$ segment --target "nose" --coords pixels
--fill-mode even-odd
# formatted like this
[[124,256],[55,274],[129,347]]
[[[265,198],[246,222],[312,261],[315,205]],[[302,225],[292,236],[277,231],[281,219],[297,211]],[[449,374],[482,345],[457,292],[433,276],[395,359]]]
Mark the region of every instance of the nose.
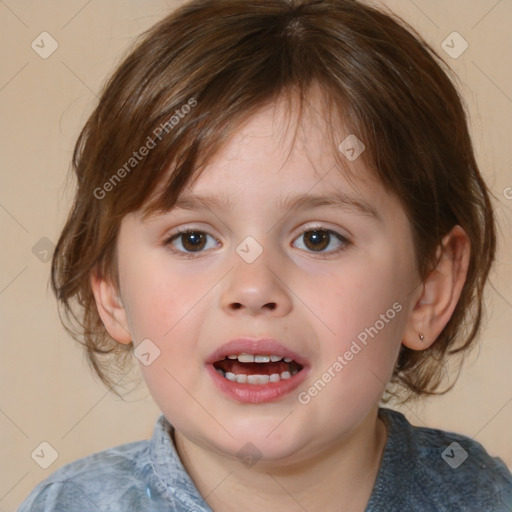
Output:
[[291,291],[285,281],[284,270],[284,264],[280,265],[278,259],[274,257],[272,266],[269,256],[265,250],[253,263],[248,263],[235,253],[234,258],[234,266],[227,276],[227,283],[221,297],[221,307],[228,314],[245,314],[253,316],[260,315],[268,315],[279,317],[288,314],[292,308],[292,302]]

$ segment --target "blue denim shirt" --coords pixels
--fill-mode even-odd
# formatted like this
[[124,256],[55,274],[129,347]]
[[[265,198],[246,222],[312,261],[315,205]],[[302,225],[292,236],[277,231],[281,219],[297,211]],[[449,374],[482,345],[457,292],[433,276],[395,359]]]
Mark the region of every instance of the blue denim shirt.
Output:
[[[510,512],[512,508],[512,476],[500,458],[489,456],[481,445],[468,437],[441,430],[412,426],[401,413],[380,407],[379,414],[387,426],[388,436],[380,467],[372,493],[365,512]],[[163,415],[156,422],[152,439],[126,444],[85,457],[58,469],[49,478],[37,485],[17,512],[171,512],[211,512],[181,462],[171,438],[172,427]]]

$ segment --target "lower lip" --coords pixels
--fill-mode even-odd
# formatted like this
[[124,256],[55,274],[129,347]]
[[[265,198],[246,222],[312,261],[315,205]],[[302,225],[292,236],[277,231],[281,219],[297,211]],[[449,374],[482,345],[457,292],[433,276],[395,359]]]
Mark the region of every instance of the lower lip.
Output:
[[239,402],[246,403],[262,403],[275,401],[290,393],[300,385],[307,377],[308,369],[305,367],[294,375],[288,379],[284,379],[277,382],[270,382],[266,384],[251,384],[234,382],[227,379],[218,373],[212,364],[208,364],[206,367],[213,381],[221,391],[229,397]]

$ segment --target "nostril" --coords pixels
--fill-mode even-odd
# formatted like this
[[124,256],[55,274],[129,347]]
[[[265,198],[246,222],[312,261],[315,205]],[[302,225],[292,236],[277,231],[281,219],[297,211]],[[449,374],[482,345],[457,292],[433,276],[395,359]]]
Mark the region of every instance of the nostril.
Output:
[[[268,309],[272,311],[276,310],[277,306],[278,305],[274,302],[270,302],[263,305],[262,308]],[[234,302],[229,307],[233,310],[238,310],[244,307],[243,304]]]

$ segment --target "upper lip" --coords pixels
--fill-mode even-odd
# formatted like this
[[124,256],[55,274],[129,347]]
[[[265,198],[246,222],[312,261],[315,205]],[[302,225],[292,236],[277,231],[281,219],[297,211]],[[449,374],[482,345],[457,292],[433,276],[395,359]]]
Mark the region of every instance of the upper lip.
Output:
[[295,361],[304,367],[308,365],[308,361],[304,357],[289,349],[281,343],[274,339],[268,338],[255,339],[251,338],[236,338],[224,344],[212,352],[206,361],[207,364],[212,364],[225,358],[230,355],[238,355],[243,353],[257,355],[276,355],[285,358],[289,358]]

